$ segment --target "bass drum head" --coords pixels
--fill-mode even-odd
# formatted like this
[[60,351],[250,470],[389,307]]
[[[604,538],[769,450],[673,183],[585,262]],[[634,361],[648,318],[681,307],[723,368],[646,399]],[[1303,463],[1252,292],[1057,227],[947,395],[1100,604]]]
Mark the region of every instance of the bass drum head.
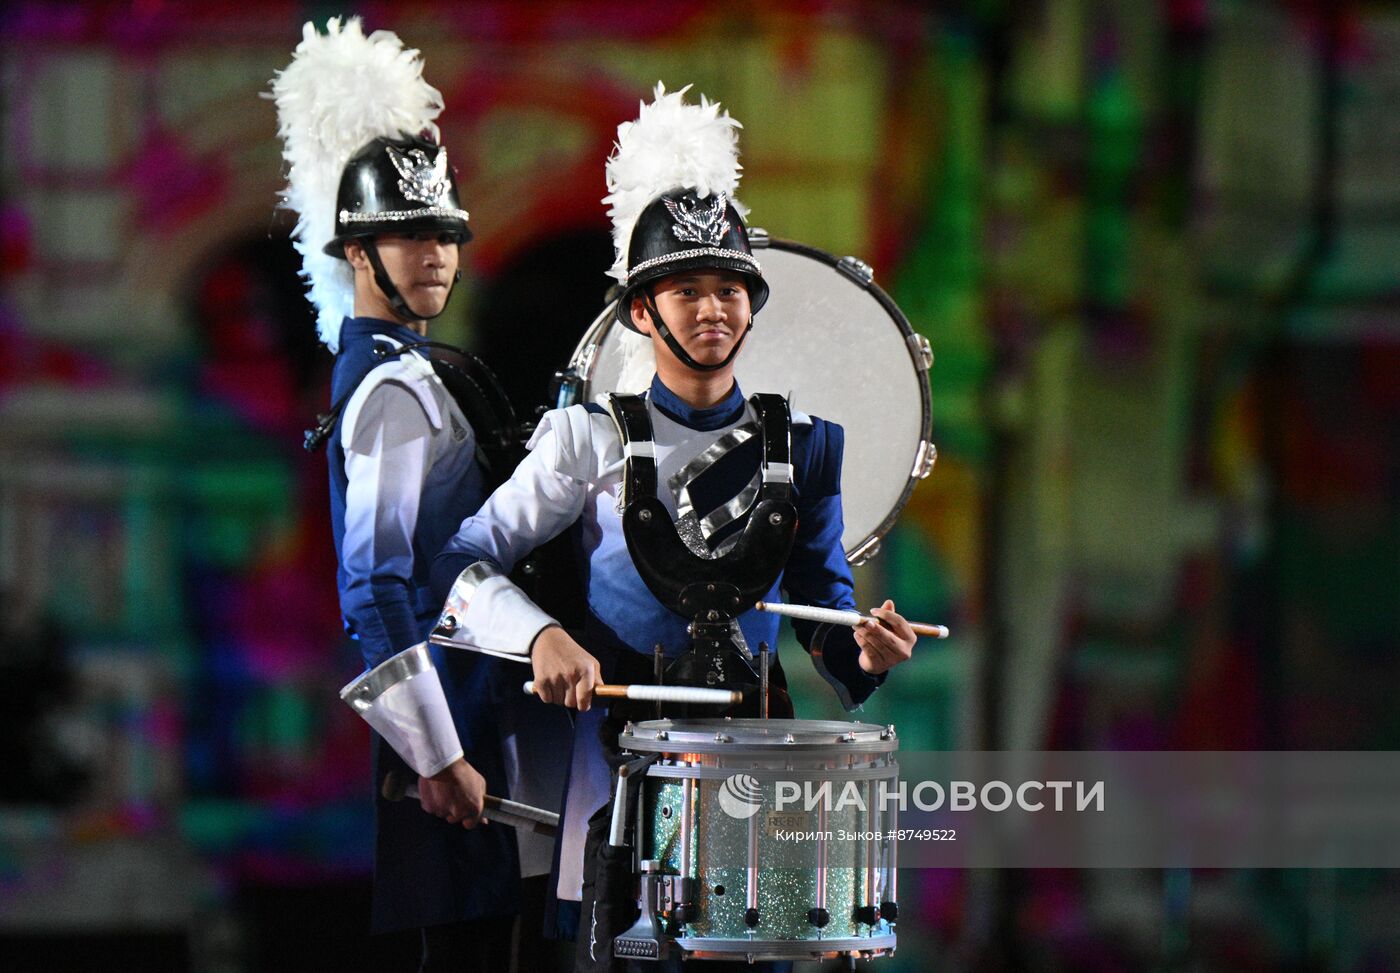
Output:
[[[846,430],[842,482],[844,520],[843,547],[849,559],[859,561],[872,554],[902,508],[919,477],[926,475],[931,455],[927,343],[913,333],[902,313],[879,287],[861,279],[859,261],[841,261],[822,251],[789,241],[772,240],[756,252],[772,291],[735,363],[736,379],[744,393],[777,392],[788,396],[792,409],[839,423]],[[603,402],[609,391],[640,392],[648,387],[655,367],[650,341],[616,324],[611,303],[593,322],[569,364],[579,383],[572,401]]]

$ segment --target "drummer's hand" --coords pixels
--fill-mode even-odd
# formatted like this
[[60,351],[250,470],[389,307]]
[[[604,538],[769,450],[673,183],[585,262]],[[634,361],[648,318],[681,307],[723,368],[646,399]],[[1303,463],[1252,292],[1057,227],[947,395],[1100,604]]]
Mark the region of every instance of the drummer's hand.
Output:
[[916,636],[905,619],[895,611],[893,601],[887,599],[881,607],[872,609],[870,613],[873,619],[862,621],[854,627],[854,637],[860,649],[859,665],[867,674],[878,675],[911,658]]
[[465,759],[460,758],[433,777],[419,779],[418,786],[419,801],[424,810],[453,824],[460,824],[469,830],[481,823],[486,789],[484,778]]
[[560,704],[583,711],[590,710],[594,687],[602,682],[600,666],[597,660],[557,625],[552,625],[540,632],[530,649],[536,694],[546,703]]

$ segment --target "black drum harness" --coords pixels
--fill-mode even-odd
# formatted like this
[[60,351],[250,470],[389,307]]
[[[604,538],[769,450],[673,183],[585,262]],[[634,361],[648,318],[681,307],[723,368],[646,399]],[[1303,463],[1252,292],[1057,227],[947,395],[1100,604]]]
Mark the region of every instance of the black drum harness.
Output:
[[633,562],[650,591],[664,606],[690,620],[691,648],[668,665],[663,676],[666,683],[744,691],[744,709],[727,713],[759,715],[761,678],[755,671],[752,656],[736,646],[732,633],[733,621],[766,595],[783,570],[795,539],[798,512],[792,500],[791,415],[785,398],[774,394],[756,394],[749,399],[757,414],[761,440],[761,484],[742,532],[728,553],[712,558],[699,557],[683,542],[669,513],[657,495],[658,479],[651,424],[645,399],[635,395],[611,394],[608,403],[623,445],[624,469],[620,504],[624,536]]

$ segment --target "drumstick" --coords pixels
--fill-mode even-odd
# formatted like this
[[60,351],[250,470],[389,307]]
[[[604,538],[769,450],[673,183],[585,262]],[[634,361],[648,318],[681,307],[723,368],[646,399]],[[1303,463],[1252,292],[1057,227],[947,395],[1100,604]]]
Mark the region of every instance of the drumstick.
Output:
[[[778,603],[758,602],[755,609],[804,620],[854,627],[864,620],[880,621],[858,612],[807,606]],[[947,627],[942,625],[909,622],[910,627],[915,634],[942,639],[948,637],[949,631]]]
[[[633,700],[676,703],[734,705],[743,701],[743,693],[739,691],[691,687],[646,685],[642,684],[621,685],[601,684],[593,687],[593,696],[609,698],[625,698]],[[535,694],[535,681],[529,681],[524,684],[524,691],[528,694]]]
[[[484,795],[484,818],[549,837],[556,837],[560,818],[559,814],[537,807],[489,795]],[[419,796],[416,782],[409,780],[401,771],[390,771],[385,777],[380,791],[386,800],[399,801],[407,797],[417,800]]]

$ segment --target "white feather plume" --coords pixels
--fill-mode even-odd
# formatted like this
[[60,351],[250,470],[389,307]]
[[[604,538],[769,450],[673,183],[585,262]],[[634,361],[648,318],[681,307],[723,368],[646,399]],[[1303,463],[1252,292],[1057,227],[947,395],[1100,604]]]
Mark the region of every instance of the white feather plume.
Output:
[[641,103],[638,119],[620,124],[614,149],[606,164],[607,196],[603,199],[613,224],[615,262],[609,274],[621,282],[626,281],[628,245],[636,220],[646,205],[663,193],[676,188],[692,189],[702,198],[718,192],[728,196],[742,217],[748,210],[733,199],[742,171],[738,159],[738,121],[701,94],[699,106],[686,104],[683,97],[691,85],[669,94],[659,81],[651,104]]
[[288,185],[282,194],[282,205],[299,216],[292,235],[294,248],[302,255],[302,276],[308,283],[308,298],[317,310],[319,337],[334,352],[338,350],[341,319],[353,313],[353,275],[347,261],[323,254],[322,249],[335,235],[335,205],[340,176],[351,155],[375,138],[413,135],[428,130],[436,141],[437,131],[433,121],[442,110],[442,95],[422,78],[423,62],[417,50],[407,49],[393,32],[380,30],[365,37],[358,17],[347,20],[329,19],[323,35],[308,21],[290,64],[273,78],[270,96],[276,104],[284,158],[288,164]]

